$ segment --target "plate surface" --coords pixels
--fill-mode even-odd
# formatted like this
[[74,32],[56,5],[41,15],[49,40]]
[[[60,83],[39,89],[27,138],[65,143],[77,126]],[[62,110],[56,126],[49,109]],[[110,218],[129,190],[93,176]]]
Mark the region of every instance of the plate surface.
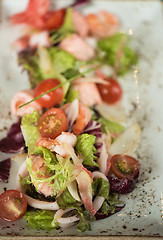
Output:
[[[95,1],[90,5],[81,9],[85,13],[96,12],[100,9],[105,9],[116,14],[119,18],[121,22],[121,30],[131,35],[132,40],[131,43],[133,47],[139,54],[139,62],[138,66],[125,76],[119,79],[124,90],[124,102],[126,109],[127,119],[132,122],[139,122],[142,128],[142,135],[140,145],[137,151],[137,157],[140,163],[141,167],[139,182],[136,189],[132,193],[120,198],[125,202],[126,206],[122,211],[105,220],[101,220],[92,224],[92,230],[81,234],[74,227],[64,230],[46,232],[28,229],[24,220],[11,223],[0,220],[0,236],[6,236],[9,234],[19,236],[77,236],[102,235],[109,236],[113,235],[144,236],[163,236],[163,152],[163,79],[163,69],[162,65],[163,55],[163,22],[162,5],[160,1],[103,1]],[[0,127],[0,138],[4,137],[9,126],[16,120],[10,113],[10,102],[11,98],[18,90],[28,88],[27,74],[21,72],[21,68],[17,66],[15,53],[11,49],[11,43],[18,37],[19,29],[14,29],[5,21],[9,16],[16,12],[23,10],[27,2],[24,0],[6,0],[2,2],[2,25],[0,29]],[[18,165],[12,162],[9,181],[6,183],[0,182],[0,194],[6,189],[15,188],[15,179]],[[60,6],[64,6],[70,1],[62,0],[58,2]],[[9,156],[0,152],[0,161]]]

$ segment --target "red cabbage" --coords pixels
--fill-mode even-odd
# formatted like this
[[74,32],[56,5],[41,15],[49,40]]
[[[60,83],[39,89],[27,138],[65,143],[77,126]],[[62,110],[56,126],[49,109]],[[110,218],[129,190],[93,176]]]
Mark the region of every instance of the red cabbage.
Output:
[[83,4],[87,4],[90,3],[90,0],[75,0],[73,4],[71,4],[71,7],[75,7]]
[[18,122],[13,124],[10,128],[8,132],[6,137],[0,140],[0,150],[1,152],[10,153],[15,153],[19,152],[25,147],[25,143],[21,130],[20,125],[21,121],[19,120]]
[[10,172],[11,160],[10,158],[7,159],[0,162],[0,180],[6,181],[7,180],[8,180]]
[[104,219],[113,215],[122,210],[125,206],[125,205],[121,206],[117,206],[115,210],[115,213],[108,213],[107,215],[102,213],[97,212],[95,216],[96,220],[99,220]]

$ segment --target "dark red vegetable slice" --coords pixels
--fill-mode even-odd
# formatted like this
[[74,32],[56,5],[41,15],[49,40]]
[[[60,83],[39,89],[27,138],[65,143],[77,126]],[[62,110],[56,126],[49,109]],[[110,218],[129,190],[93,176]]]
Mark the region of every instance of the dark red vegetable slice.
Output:
[[11,159],[9,158],[7,159],[6,159],[0,162],[0,180],[6,181],[7,180],[8,180],[10,172],[11,163]]
[[24,138],[23,137],[20,126],[20,119],[18,122],[13,124],[10,128],[6,137],[0,140],[0,151],[2,152],[9,153],[13,153],[20,152],[25,146]]

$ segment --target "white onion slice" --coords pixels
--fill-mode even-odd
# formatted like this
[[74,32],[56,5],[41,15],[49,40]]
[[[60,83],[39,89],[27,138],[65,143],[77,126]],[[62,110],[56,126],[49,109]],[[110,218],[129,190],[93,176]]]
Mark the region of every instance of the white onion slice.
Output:
[[78,218],[76,215],[69,217],[64,217],[66,218],[62,217],[65,213],[66,213],[73,210],[74,209],[68,209],[64,210],[60,209],[55,213],[54,218],[55,219],[57,219],[57,223],[58,221],[60,227],[65,228],[71,227],[75,222],[79,220],[79,216]]
[[102,136],[101,143],[102,141],[102,146],[100,154],[100,156],[97,160],[98,165],[99,163],[99,168],[102,173],[105,174],[106,174],[107,168],[107,163],[108,155],[104,139],[104,136]]
[[67,187],[69,191],[72,196],[72,197],[78,201],[80,201],[81,200],[78,193],[77,189],[77,185],[75,179],[73,182],[69,183]]
[[41,201],[33,198],[25,194],[22,188],[19,179],[20,181],[20,175],[22,178],[28,176],[29,174],[27,170],[26,163],[26,161],[24,161],[22,165],[20,167],[18,171],[16,182],[16,189],[21,192],[22,192],[29,206],[40,209],[51,210],[58,210],[59,208],[58,204],[56,203],[58,202],[53,202]]
[[101,172],[97,171],[94,171],[92,174],[92,178],[95,179],[101,178],[107,181],[108,181],[107,177]]
[[12,160],[16,162],[21,165],[26,159],[27,155],[27,153],[19,153],[21,154],[16,154],[16,155],[12,157]]
[[[104,197],[100,196],[96,196],[96,197],[93,202],[93,206],[97,212],[99,209],[100,209],[105,199]],[[108,181],[107,177],[102,173],[98,171],[94,171],[92,174],[93,179],[96,179],[101,178],[107,181]]]
[[96,106],[96,108],[103,117],[112,121],[119,122],[117,123],[122,122],[126,121],[125,120],[125,110],[123,105],[121,101],[118,102],[114,104],[110,104],[110,105],[103,102],[103,103]]
[[131,154],[135,151],[140,140],[141,130],[140,125],[137,123],[133,123],[133,124],[126,128],[122,134],[115,140],[108,150],[109,154],[112,156],[116,154]]
[[103,204],[103,203],[105,199],[104,197],[100,196],[96,196],[95,200],[93,202],[93,207],[95,208],[96,212],[100,209]]

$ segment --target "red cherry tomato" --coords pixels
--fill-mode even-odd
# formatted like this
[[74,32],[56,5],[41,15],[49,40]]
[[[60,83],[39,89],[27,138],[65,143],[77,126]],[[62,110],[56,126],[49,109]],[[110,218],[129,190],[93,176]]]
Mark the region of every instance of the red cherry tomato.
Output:
[[64,112],[60,109],[56,108],[52,108],[47,111],[39,118],[38,123],[37,125],[40,132],[40,135],[43,137],[50,138],[54,139],[64,131],[66,131],[67,125],[67,119]]
[[97,84],[97,86],[98,88],[103,101],[109,104],[112,104],[116,102],[121,99],[122,95],[122,91],[121,87],[117,81],[112,78],[105,78],[105,80],[106,80],[108,84],[107,85],[103,84]]
[[111,171],[119,178],[133,179],[137,177],[138,177],[139,171],[139,165],[138,161],[134,158],[130,156],[126,155],[122,155],[118,154],[116,155],[114,155],[111,159]]
[[59,9],[59,10],[51,12],[48,12],[45,17],[46,18],[45,25],[45,29],[48,30],[55,30],[57,29],[63,24],[65,13],[66,12],[65,9]]
[[21,192],[20,192],[16,190],[7,190],[7,191],[1,194],[0,197],[0,216],[3,220],[10,221],[14,221],[22,217],[25,213],[27,209],[27,204],[26,200]]
[[[60,104],[62,101],[64,96],[63,89],[61,86],[53,91],[47,94],[46,94],[37,100],[38,103],[42,106],[48,108],[50,108],[57,104]],[[42,81],[36,86],[34,96],[37,97],[49,90],[59,85],[61,83],[56,79],[47,79]]]

